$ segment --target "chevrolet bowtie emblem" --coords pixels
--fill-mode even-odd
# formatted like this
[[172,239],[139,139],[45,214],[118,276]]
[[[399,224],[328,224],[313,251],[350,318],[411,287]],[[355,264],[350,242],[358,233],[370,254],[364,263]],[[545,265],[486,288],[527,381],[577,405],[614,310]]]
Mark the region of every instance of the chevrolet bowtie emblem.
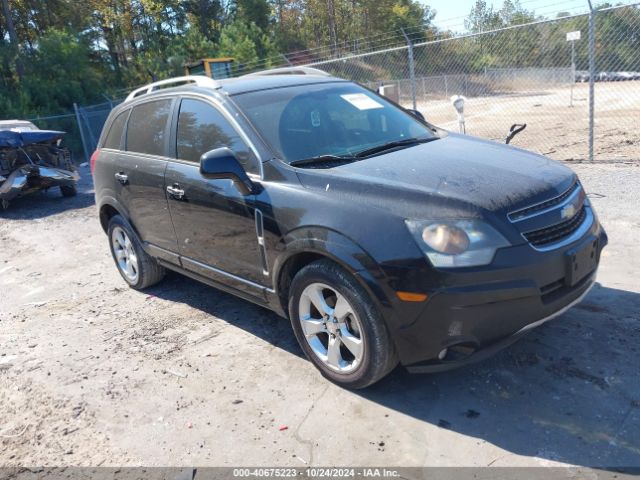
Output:
[[561,213],[561,218],[566,220],[574,216],[576,212],[576,208],[573,204],[569,204],[562,208]]

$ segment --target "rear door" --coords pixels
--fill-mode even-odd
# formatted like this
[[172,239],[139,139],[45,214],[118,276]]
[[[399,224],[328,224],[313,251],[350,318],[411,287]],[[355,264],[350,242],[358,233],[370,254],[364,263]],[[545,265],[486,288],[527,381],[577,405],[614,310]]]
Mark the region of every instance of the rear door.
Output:
[[177,255],[163,255],[163,251],[177,252],[177,241],[169,213],[164,183],[164,175],[168,163],[167,152],[169,147],[170,121],[174,98],[162,98],[135,105],[132,109],[128,119],[125,140],[125,150],[118,155],[114,175],[119,193],[120,200],[128,209],[130,220],[143,242],[154,247],[158,247],[163,250],[154,251],[156,255],[175,261]]
[[263,285],[266,278],[256,228],[255,195],[243,196],[229,179],[204,179],[199,170],[199,159],[202,154],[215,148],[228,147],[235,153],[249,175],[259,180],[259,166],[258,159],[225,115],[211,103],[203,99],[185,97],[181,101],[175,123],[176,159],[168,164],[165,178],[166,186],[185,193],[179,198],[168,194],[169,206],[178,241],[183,267],[250,293],[256,293],[256,284]]

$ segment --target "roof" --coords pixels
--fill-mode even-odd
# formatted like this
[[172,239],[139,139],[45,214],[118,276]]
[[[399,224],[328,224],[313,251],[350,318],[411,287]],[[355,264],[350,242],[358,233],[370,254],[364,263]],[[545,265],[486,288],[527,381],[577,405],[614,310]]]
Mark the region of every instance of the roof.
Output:
[[161,92],[170,89],[177,92],[190,90],[194,87],[222,91],[229,95],[233,95],[256,91],[292,86],[310,85],[324,83],[347,82],[344,80],[326,75],[304,74],[290,74],[253,75],[219,80],[215,80],[205,76],[189,76],[172,78],[152,83],[133,90],[128,96],[124,103],[144,96],[148,99],[151,94]]
[[300,75],[284,74],[282,75],[248,76],[221,80],[218,81],[220,85],[220,89],[230,95],[240,94],[255,91],[294,86],[309,85],[324,83],[346,82],[347,81],[336,77],[313,75]]

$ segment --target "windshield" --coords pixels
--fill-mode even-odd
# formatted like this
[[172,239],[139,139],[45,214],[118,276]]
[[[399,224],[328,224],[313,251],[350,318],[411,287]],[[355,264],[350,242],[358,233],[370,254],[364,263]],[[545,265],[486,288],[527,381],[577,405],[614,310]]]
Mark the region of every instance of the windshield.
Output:
[[261,135],[287,163],[324,156],[350,157],[371,148],[390,143],[412,139],[424,140],[436,138],[434,132],[409,114],[375,94],[354,84],[338,82],[280,88],[239,94],[234,99]]

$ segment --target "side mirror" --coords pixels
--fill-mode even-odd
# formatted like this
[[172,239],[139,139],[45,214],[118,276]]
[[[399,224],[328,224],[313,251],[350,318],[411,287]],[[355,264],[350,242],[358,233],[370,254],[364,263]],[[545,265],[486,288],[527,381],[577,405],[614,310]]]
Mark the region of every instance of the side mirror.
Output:
[[417,110],[411,109],[406,109],[408,113],[409,113],[418,119],[423,122],[426,122],[426,120],[422,113]]
[[200,172],[203,177],[210,179],[231,179],[236,187],[242,195],[250,195],[253,191],[253,185],[246,172],[235,155],[229,148],[224,147],[209,151],[203,154],[200,159]]

